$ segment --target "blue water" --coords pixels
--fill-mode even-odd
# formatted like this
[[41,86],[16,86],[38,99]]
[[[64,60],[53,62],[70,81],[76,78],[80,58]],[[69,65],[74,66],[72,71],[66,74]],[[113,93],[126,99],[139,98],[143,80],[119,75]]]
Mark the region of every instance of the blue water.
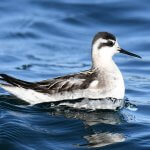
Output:
[[124,150],[129,149],[144,150],[150,150],[150,94],[149,90],[150,86],[150,22],[150,1],[146,0],[139,1],[123,0],[107,0],[103,1],[97,0],[36,0],[0,0],[0,72],[15,76],[15,77],[30,81],[36,81],[81,71],[89,68],[91,64],[91,41],[95,33],[99,31],[107,31],[113,33],[118,37],[118,41],[123,48],[129,50],[142,56],[142,60],[132,58],[124,55],[119,54],[114,58],[124,76],[126,87],[126,95],[129,105],[120,111],[116,112],[101,112],[77,111],[66,108],[54,109],[47,105],[37,106],[29,106],[25,103],[11,96],[5,91],[0,88],[0,150],[76,150],[81,149]]

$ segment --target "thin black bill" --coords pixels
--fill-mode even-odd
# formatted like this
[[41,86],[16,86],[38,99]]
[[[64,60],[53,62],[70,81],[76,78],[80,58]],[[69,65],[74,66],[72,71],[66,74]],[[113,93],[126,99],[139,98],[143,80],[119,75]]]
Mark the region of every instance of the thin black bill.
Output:
[[120,49],[119,52],[124,54],[128,55],[139,58],[143,58],[142,57],[133,53],[127,51],[123,49]]

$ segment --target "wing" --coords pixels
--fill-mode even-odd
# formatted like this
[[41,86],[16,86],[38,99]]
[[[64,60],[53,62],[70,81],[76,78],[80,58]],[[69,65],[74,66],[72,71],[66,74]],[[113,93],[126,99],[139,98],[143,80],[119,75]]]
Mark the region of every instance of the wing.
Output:
[[52,79],[39,82],[34,83],[38,86],[37,87],[43,88],[42,89],[42,91],[39,91],[43,93],[44,92],[43,89],[44,89],[50,94],[59,93],[67,91],[73,91],[79,89],[84,89],[88,88],[89,84],[95,79],[96,75],[96,73],[91,71],[84,71],[86,72],[81,72],[78,74],[69,75],[61,77],[59,77]]
[[17,79],[13,77],[9,76],[5,74],[0,74],[0,80],[2,80],[10,84],[7,85],[18,87],[21,87],[26,89],[30,89],[34,90],[38,92],[52,94],[59,93],[67,91],[73,91],[79,89],[84,89],[88,88],[89,84],[95,79],[96,75],[96,73],[92,71],[88,70],[90,71],[81,72],[77,74],[69,75],[61,77],[59,77],[52,79],[42,81],[38,82],[29,82]]

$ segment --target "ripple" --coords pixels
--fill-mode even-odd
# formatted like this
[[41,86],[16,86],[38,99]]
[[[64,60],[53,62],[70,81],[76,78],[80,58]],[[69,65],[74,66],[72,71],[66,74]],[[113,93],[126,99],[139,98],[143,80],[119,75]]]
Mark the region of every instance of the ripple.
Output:
[[104,1],[94,0],[92,1],[88,0],[84,1],[78,0],[62,0],[58,1],[52,0],[23,0],[21,4],[19,0],[7,1],[0,1],[0,15],[1,19],[0,26],[0,73],[7,73],[26,80],[33,81],[38,81],[44,79],[81,71],[89,68],[91,63],[91,41],[94,34],[99,31],[107,31],[117,35],[118,41],[123,48],[128,49],[142,56],[142,60],[135,59],[119,55],[115,57],[118,65],[123,73],[126,85],[126,95],[129,101],[125,101],[125,107],[119,111],[115,112],[105,111],[86,111],[82,109],[78,110],[64,106],[58,107],[53,107],[48,104],[42,104],[34,106],[29,105],[23,101],[11,96],[6,92],[0,89],[0,149],[22,150],[45,149],[93,149],[103,147],[103,149],[138,149],[149,149],[149,137],[150,121],[149,117],[150,97],[149,87],[150,89],[149,66],[150,62],[149,57],[150,38],[149,21],[149,17],[150,6],[147,0],[133,2],[129,0],[124,1],[116,0],[108,0]]

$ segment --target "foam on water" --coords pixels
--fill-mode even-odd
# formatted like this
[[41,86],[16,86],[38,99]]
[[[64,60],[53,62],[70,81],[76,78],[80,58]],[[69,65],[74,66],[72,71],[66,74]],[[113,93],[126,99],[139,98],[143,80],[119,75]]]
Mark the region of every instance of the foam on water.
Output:
[[69,101],[60,103],[59,105],[64,105],[75,108],[80,109],[84,109],[99,110],[97,109],[106,110],[116,110],[121,109],[124,105],[124,100],[122,99],[107,98],[105,99],[96,100],[88,99],[83,99],[79,102],[72,103],[70,102]]

